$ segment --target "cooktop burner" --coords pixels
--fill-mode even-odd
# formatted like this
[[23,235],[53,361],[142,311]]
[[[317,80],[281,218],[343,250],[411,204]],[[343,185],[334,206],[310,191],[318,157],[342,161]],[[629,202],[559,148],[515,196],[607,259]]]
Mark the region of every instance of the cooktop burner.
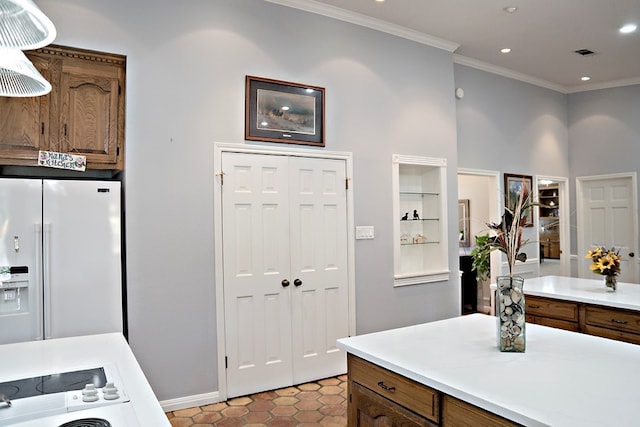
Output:
[[87,384],[94,384],[97,389],[105,386],[106,378],[103,367],[90,369],[53,374],[0,383],[0,392],[12,400],[41,395],[56,393],[83,389]]
[[67,422],[58,427],[110,427],[113,425],[106,420],[101,418],[83,418],[85,419],[80,419]]

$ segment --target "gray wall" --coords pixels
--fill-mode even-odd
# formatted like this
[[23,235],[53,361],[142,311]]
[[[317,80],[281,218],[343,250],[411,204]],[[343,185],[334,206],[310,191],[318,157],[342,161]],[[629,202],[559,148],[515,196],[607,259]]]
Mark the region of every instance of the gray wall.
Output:
[[245,74],[318,85],[326,88],[326,149],[354,152],[355,224],[375,226],[376,239],[356,242],[357,331],[361,333],[454,316],[459,313],[457,239],[454,226],[449,233],[451,281],[393,289],[393,258],[391,172],[391,153],[446,158],[448,162],[449,224],[457,223],[456,136],[452,54],[385,34],[258,0],[125,1],[77,0],[41,0],[37,2],[58,28],[57,44],[127,54],[126,211],[130,343],[158,398],[164,400],[217,391],[213,233],[213,142],[243,142]]
[[[457,122],[458,166],[462,168],[481,169],[515,174],[569,177],[569,140],[567,128],[567,95],[462,65],[455,64],[455,86],[465,89],[465,96],[456,102]],[[537,236],[533,228],[526,228],[523,237],[532,241],[522,249],[531,260],[537,256],[536,244]],[[489,218],[496,223],[500,218]]]
[[457,101],[457,119],[459,167],[491,170],[509,173],[536,175],[569,176],[569,143],[567,127],[567,95],[455,63],[455,85],[464,89],[465,95],[462,99]]
[[[572,229],[576,228],[575,203],[575,177],[626,172],[640,173],[640,112],[640,85],[622,87],[571,94],[568,100],[570,149],[569,153],[571,177],[571,196],[572,212],[571,221]],[[572,253],[577,253],[577,242],[576,233],[572,233]]]

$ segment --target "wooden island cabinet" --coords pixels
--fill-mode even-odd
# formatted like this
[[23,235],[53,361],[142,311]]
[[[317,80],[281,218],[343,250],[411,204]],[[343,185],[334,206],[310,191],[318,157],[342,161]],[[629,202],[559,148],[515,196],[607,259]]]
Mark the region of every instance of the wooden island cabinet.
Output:
[[39,150],[62,152],[86,156],[88,169],[101,169],[122,170],[124,166],[125,79],[126,67],[126,57],[119,55],[54,45],[50,45],[40,49],[24,52],[34,65],[52,85],[52,91],[45,96],[22,98],[0,98],[0,165],[36,166]]
[[360,427],[385,426],[392,427],[464,426],[482,427],[499,426],[515,426],[516,424],[489,412],[414,381],[355,356],[348,354],[349,400],[348,425]]
[[547,276],[526,280],[524,288],[526,308],[525,310],[527,322],[573,331],[636,344],[640,344],[640,284],[619,283],[617,292],[613,293],[607,292],[602,281],[567,277]]
[[[384,426],[388,427],[451,426],[459,427],[532,426],[574,427],[629,426],[638,424],[637,407],[638,398],[637,385],[640,381],[640,370],[634,368],[640,359],[640,346],[614,340],[533,324],[527,325],[527,350],[523,353],[502,353],[496,347],[496,317],[477,313],[422,324],[339,339],[338,347],[347,352],[348,368],[348,426],[353,427]],[[615,410],[602,402],[604,390],[611,390],[613,385],[616,391]]]

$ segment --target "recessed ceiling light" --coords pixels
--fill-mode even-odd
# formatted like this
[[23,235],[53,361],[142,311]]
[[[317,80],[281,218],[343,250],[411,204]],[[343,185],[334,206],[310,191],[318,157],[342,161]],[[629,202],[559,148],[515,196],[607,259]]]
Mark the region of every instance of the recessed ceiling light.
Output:
[[636,31],[637,27],[637,25],[635,24],[627,24],[625,25],[619,29],[619,32],[624,34],[628,34],[633,32]]
[[580,80],[584,81],[588,81],[592,78],[588,76],[584,76],[580,78],[582,79]]
[[518,8],[514,6],[511,6],[503,8],[504,11],[511,14],[515,13],[518,9]]
[[510,53],[511,51],[511,49],[509,48],[503,48],[499,51],[502,53]]

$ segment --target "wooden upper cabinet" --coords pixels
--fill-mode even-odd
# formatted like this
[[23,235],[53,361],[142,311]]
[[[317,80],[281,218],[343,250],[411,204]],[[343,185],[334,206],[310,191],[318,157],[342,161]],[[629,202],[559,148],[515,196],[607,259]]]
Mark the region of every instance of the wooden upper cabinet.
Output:
[[[30,163],[33,159],[37,159],[38,151],[48,147],[49,136],[47,130],[43,128],[49,121],[49,109],[51,94],[38,97],[0,97],[0,164],[15,164],[14,160],[21,164]],[[48,61],[44,58],[36,57],[29,58],[46,80],[51,81],[51,73]]]
[[[35,51],[27,52],[27,56],[51,83],[53,88],[49,95],[33,98],[1,98],[0,121],[2,128],[0,132],[0,164],[25,165],[37,165],[38,149],[76,154],[87,156],[87,169],[124,170],[125,75],[127,62],[125,56],[52,45]],[[12,123],[7,128],[4,123]]]

